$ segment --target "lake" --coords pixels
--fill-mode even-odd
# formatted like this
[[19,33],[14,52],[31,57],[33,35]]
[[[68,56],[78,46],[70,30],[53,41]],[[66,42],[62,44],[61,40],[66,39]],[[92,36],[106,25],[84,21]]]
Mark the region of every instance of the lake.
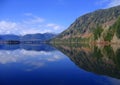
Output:
[[82,45],[78,44],[69,44],[57,45],[37,44],[29,44],[9,45],[2,44],[4,45],[0,45],[0,85],[120,85],[120,46],[116,45],[106,46],[97,45],[99,46]]

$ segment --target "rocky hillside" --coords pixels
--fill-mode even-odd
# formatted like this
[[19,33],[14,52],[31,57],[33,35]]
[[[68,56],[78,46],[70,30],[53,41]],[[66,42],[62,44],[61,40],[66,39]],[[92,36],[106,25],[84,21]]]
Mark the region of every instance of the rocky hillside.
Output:
[[104,41],[115,42],[113,43],[119,42],[120,34],[120,6],[115,6],[117,7],[113,7],[108,9],[101,9],[84,15],[79,17],[79,18],[75,20],[75,22],[71,24],[69,28],[63,32],[58,36],[54,39],[53,40],[57,42],[58,41],[62,41],[67,42],[72,41],[70,42],[74,41],[73,42],[85,41],[89,42],[93,41],[100,42]]

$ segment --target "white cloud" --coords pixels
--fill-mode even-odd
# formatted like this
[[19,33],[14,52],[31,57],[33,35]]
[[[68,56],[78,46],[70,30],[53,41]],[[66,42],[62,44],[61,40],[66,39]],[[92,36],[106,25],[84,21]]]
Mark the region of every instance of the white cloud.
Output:
[[22,35],[29,34],[40,33],[44,33],[49,32],[58,33],[62,31],[63,31],[64,27],[61,26],[54,23],[50,24],[52,23],[46,23],[48,22],[44,20],[46,19],[40,18],[42,17],[34,16],[34,15],[30,13],[25,13],[27,14],[23,14],[25,15],[25,19],[20,22],[6,21],[4,20],[0,21],[0,34],[13,34]]
[[0,29],[4,29],[3,30],[5,29],[3,28],[12,29],[16,27],[16,23],[11,22],[1,21],[0,24]]
[[59,30],[61,27],[59,25],[51,23],[50,23],[45,26],[52,28],[56,30]]
[[120,5],[120,0],[102,0],[98,2],[97,1],[97,5],[105,5],[105,8],[107,8],[115,6]]
[[31,13],[24,13],[25,16],[33,16],[33,14]]
[[43,18],[36,16],[31,13],[25,13],[24,15],[28,17],[28,19],[23,21],[25,24],[32,24],[41,23],[45,21]]
[[35,17],[37,18],[33,18],[26,20],[24,20],[24,23],[27,24],[33,24],[45,22],[43,21],[45,20],[39,17]]
[[112,7],[115,6],[120,5],[120,0],[109,0],[109,2],[108,7]]
[[17,23],[8,21],[0,21],[0,34],[10,34],[16,32],[16,34],[18,29],[17,28],[17,25],[18,27]]

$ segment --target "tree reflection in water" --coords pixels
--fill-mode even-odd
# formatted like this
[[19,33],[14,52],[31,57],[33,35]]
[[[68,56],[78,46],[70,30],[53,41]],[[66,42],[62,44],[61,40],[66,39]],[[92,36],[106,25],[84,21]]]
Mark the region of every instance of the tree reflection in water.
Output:
[[[116,78],[120,79],[120,48],[114,48],[110,45],[106,46],[88,45],[82,45],[78,44],[76,45],[72,44],[66,45],[68,44],[65,44],[61,45],[54,45],[54,46],[65,54],[79,67],[87,71],[95,73],[101,75],[105,75]],[[116,50],[114,52],[114,49],[118,49]],[[116,47],[120,47],[118,46],[113,46]]]

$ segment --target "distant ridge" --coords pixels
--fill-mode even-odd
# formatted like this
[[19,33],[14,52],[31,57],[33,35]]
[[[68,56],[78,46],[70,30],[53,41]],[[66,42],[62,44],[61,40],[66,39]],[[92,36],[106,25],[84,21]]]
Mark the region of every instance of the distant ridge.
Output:
[[27,34],[23,36],[14,35],[12,34],[0,35],[0,40],[3,41],[10,41],[8,40],[17,41],[36,41],[34,40],[41,41],[46,41],[55,37],[56,35],[57,34],[47,33],[40,34],[42,33],[39,33],[35,34]]

